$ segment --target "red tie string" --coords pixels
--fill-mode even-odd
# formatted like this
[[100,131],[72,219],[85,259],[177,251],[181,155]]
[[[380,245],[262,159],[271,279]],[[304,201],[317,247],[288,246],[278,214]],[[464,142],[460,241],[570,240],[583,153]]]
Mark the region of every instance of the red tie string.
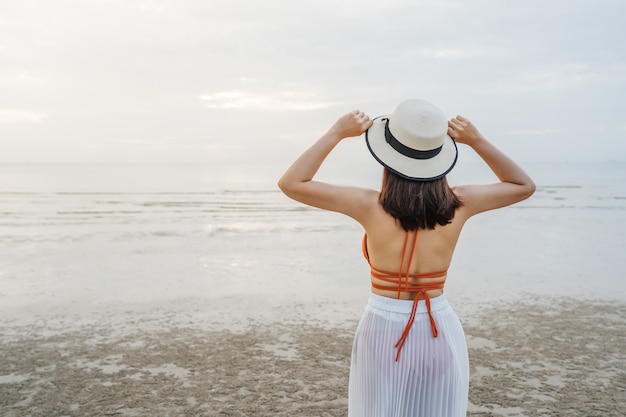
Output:
[[447,277],[447,271],[427,273],[413,274],[409,272],[412,261],[418,235],[416,230],[412,243],[407,266],[406,267],[406,272],[402,273],[405,257],[407,250],[409,233],[407,233],[404,241],[400,272],[390,272],[380,270],[371,265],[367,248],[367,235],[364,236],[362,247],[364,255],[370,265],[372,277],[384,282],[384,284],[377,283],[372,280],[372,287],[379,290],[390,291],[396,290],[398,300],[403,292],[415,293],[411,313],[408,321],[400,337],[395,345],[397,352],[394,361],[398,361],[400,353],[405,344],[415,319],[420,297],[424,298],[431,326],[431,330],[434,338],[438,336],[438,329],[431,310],[431,301],[428,291],[443,289],[445,281],[429,282],[412,282],[411,279],[439,279]]

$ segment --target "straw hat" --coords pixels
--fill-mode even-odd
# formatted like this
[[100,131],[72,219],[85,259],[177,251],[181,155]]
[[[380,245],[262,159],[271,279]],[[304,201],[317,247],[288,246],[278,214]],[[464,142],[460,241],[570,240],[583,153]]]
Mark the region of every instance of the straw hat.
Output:
[[444,177],[454,166],[457,159],[458,151],[454,140],[447,134],[448,126],[446,116],[440,109],[428,102],[417,99],[409,99],[399,104],[391,115],[379,116],[373,120],[373,124],[366,132],[366,142],[369,149],[376,160],[388,169],[405,178],[418,181],[427,181]]

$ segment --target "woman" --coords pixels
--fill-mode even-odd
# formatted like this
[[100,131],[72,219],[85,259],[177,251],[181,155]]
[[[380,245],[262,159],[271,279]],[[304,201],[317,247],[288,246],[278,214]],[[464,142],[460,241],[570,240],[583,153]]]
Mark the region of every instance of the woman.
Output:
[[[363,252],[371,267],[371,294],[355,335],[351,360],[349,391],[349,417],[397,417],[412,416],[453,417],[466,415],[469,379],[469,368],[466,342],[460,322],[443,294],[443,287],[455,247],[463,225],[471,216],[484,211],[507,206],[528,198],[536,190],[533,181],[521,168],[482,136],[469,120],[459,116],[448,121],[442,111],[426,101],[413,99],[401,102],[391,115],[372,119],[358,110],[344,115],[316,142],[296,160],[279,181],[279,186],[286,195],[305,204],[346,214],[364,227]],[[377,161],[384,166],[382,191],[350,187],[345,187],[314,181],[313,177],[326,157],[342,139],[365,133],[369,150]],[[450,188],[444,178],[458,160],[456,143],[468,145],[485,161],[501,182],[488,185],[466,185]]]

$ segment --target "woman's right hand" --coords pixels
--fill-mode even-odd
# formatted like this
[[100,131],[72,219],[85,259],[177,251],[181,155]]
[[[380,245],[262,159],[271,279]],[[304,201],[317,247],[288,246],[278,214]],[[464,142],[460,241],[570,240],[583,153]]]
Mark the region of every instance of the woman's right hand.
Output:
[[373,123],[372,119],[363,112],[358,110],[354,110],[338,119],[330,129],[330,132],[334,133],[340,139],[359,136],[365,132]]
[[475,126],[467,119],[459,115],[448,121],[448,135],[453,138],[455,142],[472,146],[480,140],[484,140],[484,138]]

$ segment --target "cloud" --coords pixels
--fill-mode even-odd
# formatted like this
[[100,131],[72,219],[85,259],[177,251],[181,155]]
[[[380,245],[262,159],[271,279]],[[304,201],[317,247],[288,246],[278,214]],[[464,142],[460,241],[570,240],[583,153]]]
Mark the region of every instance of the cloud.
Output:
[[205,151],[210,152],[216,154],[225,154],[233,152],[237,152],[242,151],[243,147],[239,145],[232,145],[220,143],[214,143],[210,144],[204,145],[202,147]]
[[131,3],[131,6],[140,10],[144,11],[160,13],[163,13],[168,7],[162,4],[157,4],[160,2],[142,0],[138,2]]
[[[45,82],[44,78],[39,71],[14,71],[8,72],[0,73],[0,85],[7,86],[21,86],[30,87],[28,86],[37,87],[44,86]],[[0,48],[0,54],[1,52],[1,46]]]
[[517,131],[513,131],[509,132],[510,135],[517,136],[538,136],[547,135],[555,133],[558,133],[562,131],[562,129],[543,129],[541,130],[533,130]]
[[274,93],[262,93],[250,92],[242,90],[231,90],[201,95],[200,99],[206,102],[205,107],[212,109],[254,110],[275,111],[303,111],[320,109],[329,107],[335,103],[329,101],[321,100],[309,94],[291,91],[285,91]]
[[429,57],[437,59],[461,59],[471,57],[477,55],[478,51],[471,50],[467,48],[421,48],[413,50],[408,54],[423,57]]
[[567,64],[563,65],[558,65],[535,69],[526,72],[521,76],[520,85],[527,89],[536,89],[542,91],[554,91],[575,88],[587,82],[592,79],[592,74],[585,65],[575,64]]
[[[65,151],[41,155],[44,160],[78,158],[154,160],[162,153],[171,160],[196,160],[219,154],[227,162],[259,151],[259,131],[276,142],[263,143],[266,148],[277,146],[286,156],[299,152],[297,137],[319,134],[338,113],[359,107],[374,115],[388,113],[402,98],[424,97],[455,113],[460,112],[518,140],[521,152],[534,156],[524,145],[528,140],[555,140],[566,134],[569,140],[582,140],[600,126],[617,126],[618,133],[609,139],[617,144],[623,137],[623,110],[626,106],[626,61],[621,40],[626,34],[623,18],[626,2],[577,0],[513,2],[505,8],[497,0],[480,0],[481,8],[459,0],[344,0],[259,1],[249,0],[210,1],[202,0],[71,0],[72,7],[60,7],[54,2],[0,2],[0,89],[0,131],[3,160],[31,160],[24,146],[38,140]],[[99,143],[98,151],[81,153],[77,143]],[[219,141],[242,149],[201,147],[210,141]]]
[[517,73],[513,72],[510,76],[499,82],[491,82],[491,87],[487,86],[483,88],[507,94],[518,93],[526,94],[539,93],[558,93],[589,88],[597,88],[610,86],[616,88],[623,87],[626,83],[623,64],[602,66],[600,65],[563,63],[565,64],[550,64],[539,67],[523,69]]
[[43,122],[47,115],[40,113],[15,109],[0,109],[0,123],[39,123]]

